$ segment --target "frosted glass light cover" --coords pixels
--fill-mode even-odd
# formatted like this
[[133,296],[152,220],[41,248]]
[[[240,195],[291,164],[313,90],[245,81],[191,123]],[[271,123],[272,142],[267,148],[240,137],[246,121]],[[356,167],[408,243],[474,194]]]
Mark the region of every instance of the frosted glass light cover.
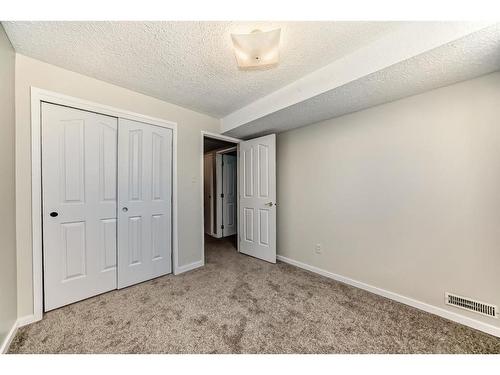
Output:
[[238,65],[242,69],[252,69],[263,67],[269,67],[278,64],[279,60],[280,29],[277,29],[265,32],[255,31],[249,34],[231,34],[233,44]]

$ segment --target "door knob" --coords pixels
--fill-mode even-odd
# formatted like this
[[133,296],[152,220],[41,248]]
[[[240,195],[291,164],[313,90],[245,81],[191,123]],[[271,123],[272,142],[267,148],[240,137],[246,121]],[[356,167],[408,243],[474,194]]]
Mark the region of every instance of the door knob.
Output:
[[127,207],[123,207],[122,210],[123,212],[127,212],[128,210],[128,208]]
[[273,206],[273,202],[269,202],[264,205],[271,207]]
[[57,217],[58,216],[58,212],[53,211],[55,212],[50,212],[49,216],[50,215],[52,217]]

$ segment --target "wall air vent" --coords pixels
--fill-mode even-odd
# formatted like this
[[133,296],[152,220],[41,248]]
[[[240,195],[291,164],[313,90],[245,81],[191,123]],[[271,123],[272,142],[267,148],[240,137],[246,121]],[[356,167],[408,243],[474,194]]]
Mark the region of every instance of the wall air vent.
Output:
[[449,293],[445,293],[445,303],[456,307],[478,313],[487,316],[491,317],[498,318],[498,308],[497,306],[481,302],[468,298]]

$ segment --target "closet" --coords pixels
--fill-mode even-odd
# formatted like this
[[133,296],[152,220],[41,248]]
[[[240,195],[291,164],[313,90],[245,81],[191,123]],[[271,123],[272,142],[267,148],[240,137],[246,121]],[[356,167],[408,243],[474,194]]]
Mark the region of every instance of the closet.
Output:
[[42,151],[42,201],[44,310],[48,311],[95,295],[134,284],[170,273],[172,268],[172,129],[43,102],[41,108]]

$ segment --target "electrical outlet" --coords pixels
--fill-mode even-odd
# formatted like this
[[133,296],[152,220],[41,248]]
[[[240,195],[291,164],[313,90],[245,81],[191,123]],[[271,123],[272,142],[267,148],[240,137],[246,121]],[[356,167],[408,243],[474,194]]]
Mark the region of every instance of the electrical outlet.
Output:
[[316,244],[314,249],[316,254],[321,254],[322,252],[322,245],[320,244]]

